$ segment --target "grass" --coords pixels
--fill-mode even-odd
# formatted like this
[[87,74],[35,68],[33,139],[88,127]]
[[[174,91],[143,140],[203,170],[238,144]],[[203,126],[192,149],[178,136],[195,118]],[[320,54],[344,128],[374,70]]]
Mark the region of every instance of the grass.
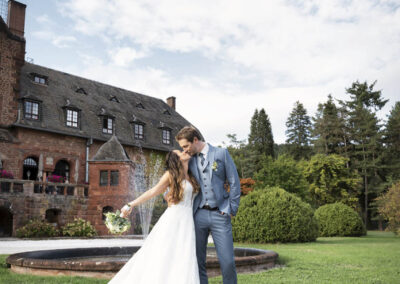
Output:
[[[389,283],[400,283],[400,238],[390,232],[368,232],[367,237],[353,237],[319,238],[316,242],[295,244],[248,244],[236,243],[235,246],[242,247],[250,247],[273,250],[279,253],[279,263],[282,267],[255,274],[238,274],[238,282],[248,284],[255,283],[259,284],[264,283]],[[43,277],[27,275],[20,275],[12,273],[7,269],[5,263],[6,255],[0,255],[0,283],[19,284],[51,283],[64,284],[69,283],[102,284],[108,282],[105,280],[77,277]],[[222,283],[221,277],[210,278],[210,284]]]

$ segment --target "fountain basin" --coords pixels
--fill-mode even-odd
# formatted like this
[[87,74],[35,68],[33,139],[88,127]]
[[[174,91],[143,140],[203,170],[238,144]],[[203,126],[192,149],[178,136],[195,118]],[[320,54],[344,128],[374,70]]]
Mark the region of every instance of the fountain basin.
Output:
[[[34,251],[14,254],[9,256],[6,261],[13,272],[40,275],[58,276],[58,275],[91,277],[111,279],[116,274],[135,252],[139,250],[141,246],[132,246],[128,247],[115,247],[83,248],[52,250]],[[277,253],[273,251],[248,248],[234,248],[236,268],[238,273],[243,273],[256,272],[268,269],[274,267],[278,257]],[[219,264],[214,246],[207,249],[207,260],[206,265],[209,278],[210,277],[221,275]]]

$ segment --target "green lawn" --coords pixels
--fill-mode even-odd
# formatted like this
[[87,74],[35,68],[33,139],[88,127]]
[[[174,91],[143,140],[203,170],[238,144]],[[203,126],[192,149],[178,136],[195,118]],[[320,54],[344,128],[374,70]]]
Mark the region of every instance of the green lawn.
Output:
[[[280,254],[279,263],[282,267],[255,274],[242,274],[238,276],[239,283],[316,283],[400,283],[400,237],[395,237],[392,233],[378,232],[368,232],[367,237],[355,238],[345,237],[329,238],[319,238],[315,243],[291,244],[269,244],[265,245],[236,243],[235,246],[242,247],[250,247],[266,249],[272,249]],[[5,263],[6,255],[0,255],[0,283],[30,283],[55,283],[59,284],[72,283],[108,283],[104,280],[76,277],[42,277],[14,274],[7,270]],[[221,277],[210,279],[210,284],[222,283]]]

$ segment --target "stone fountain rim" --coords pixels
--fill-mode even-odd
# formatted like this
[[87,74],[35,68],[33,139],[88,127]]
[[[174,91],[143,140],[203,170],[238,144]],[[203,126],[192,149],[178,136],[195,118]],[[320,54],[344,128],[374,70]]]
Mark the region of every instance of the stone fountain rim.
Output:
[[[5,261],[11,266],[16,266],[29,268],[53,270],[64,270],[87,271],[95,271],[99,272],[104,271],[118,271],[125,261],[105,261],[83,260],[78,261],[74,260],[51,259],[47,258],[32,257],[32,255],[49,255],[58,252],[64,252],[77,253],[85,251],[98,252],[105,252],[115,250],[115,251],[128,248],[135,249],[139,249],[141,246],[128,246],[124,247],[105,247],[83,248],[58,249],[48,250],[29,251],[10,255]],[[244,251],[254,253],[256,255],[246,256],[236,256],[235,259],[236,266],[243,266],[261,264],[278,258],[278,254],[274,251],[251,248],[236,247],[234,251]],[[208,257],[206,266],[210,268],[219,267],[219,263],[218,259],[214,257],[212,258]],[[207,250],[215,251],[215,247],[208,247]],[[96,254],[88,256],[96,256]]]

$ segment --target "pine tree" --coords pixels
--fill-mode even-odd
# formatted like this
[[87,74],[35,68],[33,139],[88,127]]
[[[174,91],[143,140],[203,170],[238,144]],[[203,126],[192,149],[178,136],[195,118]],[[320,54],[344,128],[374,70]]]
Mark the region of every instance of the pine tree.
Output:
[[387,122],[385,126],[384,135],[384,142],[386,146],[385,156],[385,160],[384,164],[387,166],[386,173],[387,180],[390,184],[399,180],[400,180],[400,102],[396,102],[389,115]]
[[381,127],[374,111],[380,110],[388,101],[381,98],[381,91],[373,91],[376,82],[368,86],[367,82],[361,83],[357,81],[345,90],[350,96],[350,100],[345,102],[341,102],[348,116],[348,124],[350,131],[350,141],[352,146],[351,155],[351,164],[353,168],[358,170],[363,179],[363,183],[364,215],[364,221],[366,226],[368,225],[369,201],[369,196],[372,194],[370,189],[372,185],[377,188],[380,181],[379,172],[381,164],[381,155],[382,151],[381,146],[382,136]]
[[340,109],[338,109],[333,100],[330,94],[326,103],[318,105],[318,109],[316,115],[313,119],[314,125],[312,132],[313,138],[314,138],[313,143],[317,152],[327,154],[341,154],[345,152],[346,138],[345,121],[341,116]]
[[307,111],[301,103],[297,101],[286,123],[287,128],[286,133],[287,137],[286,143],[290,144],[291,153],[295,159],[308,158],[311,152],[310,144],[311,130],[311,122],[310,118],[307,114]]
[[271,156],[272,158],[274,155],[274,143],[271,125],[269,118],[264,109],[263,108],[259,111],[256,109],[254,114],[251,120],[250,132],[248,140],[250,145],[255,151],[259,155]]

